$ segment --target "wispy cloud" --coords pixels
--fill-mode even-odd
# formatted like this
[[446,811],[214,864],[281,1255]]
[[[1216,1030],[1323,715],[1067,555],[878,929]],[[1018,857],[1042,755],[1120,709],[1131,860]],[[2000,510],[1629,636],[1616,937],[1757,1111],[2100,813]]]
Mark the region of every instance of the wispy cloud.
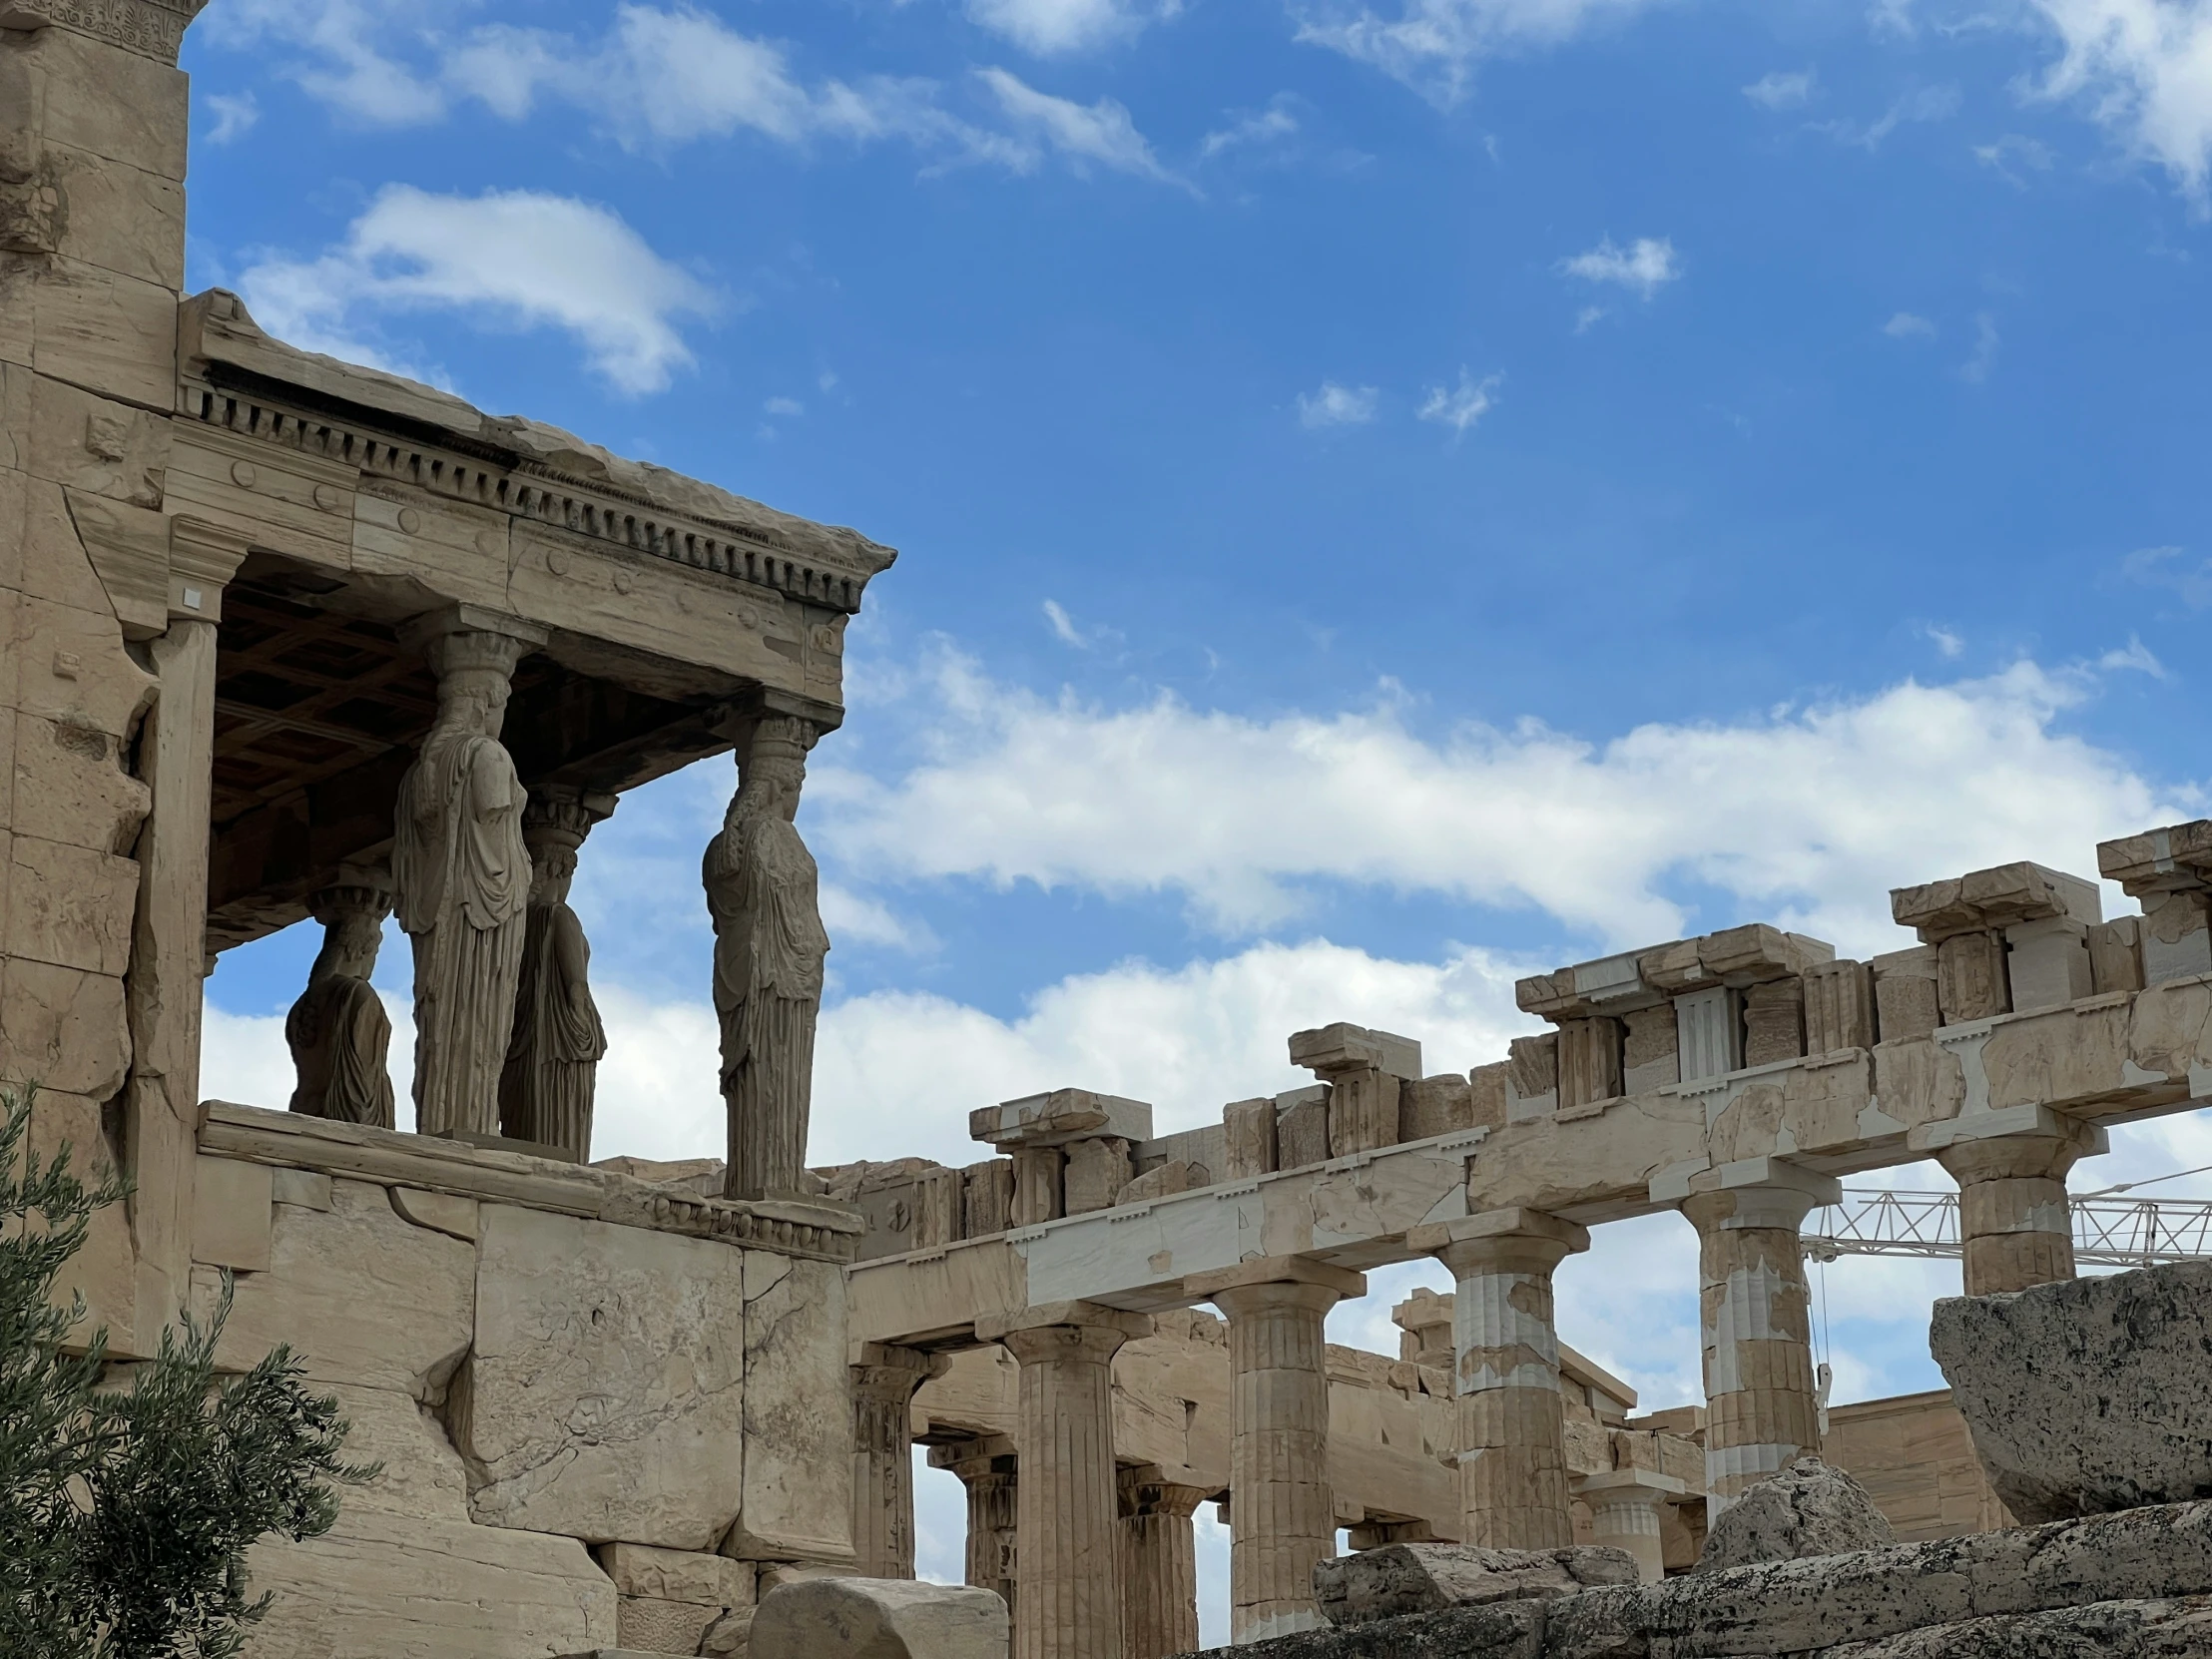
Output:
[[1310,429],[1371,423],[1378,413],[1380,393],[1378,387],[1352,387],[1333,381],[1325,381],[1317,392],[1300,395],[1297,400],[1301,424]]
[[1988,144],[1970,147],[1975,158],[2017,188],[2025,190],[2027,182],[2022,171],[2047,171],[2053,166],[2054,156],[2047,146],[2034,139],[2018,134],[2005,134]]
[[1874,152],[1904,124],[1940,122],[1956,114],[1963,100],[1957,87],[1944,85],[1920,89],[1893,102],[1881,117],[1869,124],[1843,118],[1810,124],[1813,129],[1827,134],[1841,144]]
[[1454,443],[1493,406],[1495,389],[1502,383],[1502,374],[1493,374],[1477,382],[1472,379],[1467,368],[1461,366],[1456,387],[1431,386],[1418,412],[1418,418],[1450,426]]
[[1803,106],[1811,100],[1815,85],[1815,72],[1809,69],[1795,72],[1769,72],[1758,81],[1741,88],[1746,98],[1772,112]]
[[1035,90],[1005,69],[990,66],[977,72],[1021,135],[1022,142],[1039,145],[1063,157],[1078,173],[1091,165],[1196,191],[1194,187],[1162,166],[1125,106],[1108,97],[1086,105]]
[[1979,384],[1987,379],[1995,364],[2000,344],[2000,335],[1993,318],[1988,312],[1979,312],[1975,318],[1976,340],[1973,353],[1959,368],[1960,377],[1970,383]]
[[1624,251],[1607,238],[1592,250],[1563,260],[1560,267],[1566,274],[1591,282],[1621,285],[1647,299],[1661,286],[1680,277],[1681,270],[1671,239],[1638,239]]
[[1936,325],[1927,317],[1901,309],[1893,314],[1882,326],[1882,332],[1894,339],[1934,339],[1937,333]]
[[1154,20],[1175,16],[1181,9],[1180,0],[1162,0],[1156,5],[1131,4],[1128,0],[968,0],[967,14],[972,21],[1038,56],[1069,55],[1132,39]]
[[214,116],[214,121],[205,134],[206,143],[216,146],[227,145],[251,131],[258,121],[260,114],[258,102],[251,91],[238,94],[211,94],[199,100],[200,106]]
[[2168,672],[2160,660],[2143,644],[2138,636],[2131,634],[2127,646],[2107,651],[2097,661],[2097,667],[2102,671],[2126,671],[2143,673],[2156,680],[2164,681],[2169,678]]
[[1963,637],[1953,629],[1933,623],[1924,625],[1924,632],[1943,659],[1955,661],[1963,654],[1965,643]]
[[2168,545],[2139,549],[2130,553],[2121,561],[2121,573],[2129,580],[2144,586],[2174,592],[2189,610],[2196,611],[2212,607],[2212,559],[2194,558],[2181,546]]
[[1299,121],[1290,111],[1288,95],[1279,95],[1265,111],[1241,115],[1228,126],[1208,133],[1200,145],[1201,158],[1211,160],[1224,153],[1238,149],[1266,147],[1295,136],[1299,130]]
[[1511,49],[1556,45],[1590,28],[1629,18],[1660,0],[1404,0],[1387,16],[1369,5],[1294,0],[1299,40],[1337,51],[1385,72],[1441,104],[1464,97],[1476,62]]
[[698,279],[657,254],[612,210],[571,198],[524,191],[446,197],[395,184],[382,190],[338,244],[312,260],[269,257],[242,274],[241,291],[263,326],[297,345],[394,367],[368,331],[383,315],[430,310],[458,311],[510,330],[558,328],[578,339],[590,367],[624,395],[658,391],[694,360],[679,321],[712,315],[718,297]]
[[765,413],[772,416],[795,418],[803,416],[805,412],[805,405],[798,400],[787,396],[773,396],[765,400],[763,407]]
[[2031,0],[2032,13],[2059,41],[2063,52],[2035,90],[2044,99],[2077,101],[2133,155],[2164,168],[2200,212],[2207,210],[2207,172],[2212,169],[2212,7],[2201,0]]

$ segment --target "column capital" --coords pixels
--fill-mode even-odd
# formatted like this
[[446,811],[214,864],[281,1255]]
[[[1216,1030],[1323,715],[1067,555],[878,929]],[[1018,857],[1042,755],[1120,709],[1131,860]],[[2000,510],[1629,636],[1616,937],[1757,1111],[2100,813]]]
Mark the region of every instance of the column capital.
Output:
[[1364,1275],[1304,1256],[1254,1258],[1235,1265],[1186,1276],[1183,1282],[1184,1294],[1195,1300],[1219,1301],[1220,1293],[1274,1285],[1322,1289],[1333,1293],[1332,1300],[1360,1298],[1366,1294],[1367,1282]]
[[1124,1516],[1155,1514],[1184,1520],[1194,1515],[1197,1507],[1220,1491],[1219,1483],[1207,1482],[1196,1470],[1183,1466],[1149,1464],[1121,1467],[1116,1474]]
[[1840,1202],[1841,1184],[1834,1178],[1776,1158],[1757,1158],[1727,1163],[1690,1176],[1688,1196],[1677,1201],[1682,1212],[1701,1233],[1713,1230],[1797,1230],[1811,1209]]
[[1127,1341],[1152,1335],[1153,1323],[1149,1315],[1136,1314],[1084,1301],[1067,1301],[1034,1306],[1014,1313],[984,1316],[974,1323],[977,1340],[1002,1345],[1023,1365],[1058,1359],[1107,1361]]
[[1514,1267],[1549,1272],[1568,1255],[1586,1251],[1591,1244],[1587,1228],[1544,1212],[1517,1207],[1486,1211],[1448,1222],[1417,1227],[1407,1233],[1407,1248],[1438,1258],[1458,1276],[1490,1267]]
[[810,728],[809,743],[840,726],[844,713],[837,705],[781,688],[761,684],[742,693],[713,716],[710,728],[718,735],[729,739],[743,751],[755,728],[765,720],[782,717],[800,720]]
[[235,530],[182,514],[170,520],[168,603],[169,619],[220,622],[222,590],[235,575],[249,549],[248,538]]
[[1570,1485],[1575,1496],[1591,1503],[1647,1502],[1655,1506],[1661,1502],[1682,1500],[1689,1495],[1688,1484],[1679,1477],[1669,1476],[1655,1469],[1628,1467],[1576,1477]]
[[546,645],[549,637],[548,629],[514,616],[477,605],[463,603],[451,605],[408,619],[397,631],[402,646],[427,656],[439,641],[458,635],[488,635],[515,642],[512,662]]
[[882,1398],[885,1402],[902,1403],[927,1382],[944,1376],[950,1370],[951,1356],[886,1344],[866,1342],[853,1345],[848,1367],[855,1391]]

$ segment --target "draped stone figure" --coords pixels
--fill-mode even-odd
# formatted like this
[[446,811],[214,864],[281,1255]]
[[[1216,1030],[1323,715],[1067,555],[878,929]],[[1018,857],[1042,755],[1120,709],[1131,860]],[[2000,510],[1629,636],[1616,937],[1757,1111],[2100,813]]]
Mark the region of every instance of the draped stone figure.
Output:
[[438,714],[415,762],[400,784],[392,860],[397,914],[414,947],[415,1087],[418,1132],[436,1135],[497,1133],[499,1079],[508,1046],[525,933],[531,867],[520,825],[527,796],[500,741],[513,665],[532,642],[501,632],[471,629],[436,634],[426,642],[426,654],[438,680]]
[[310,899],[310,913],[325,929],[324,941],[311,968],[306,989],[287,1014],[284,1032],[298,1079],[288,1107],[293,1112],[386,1129],[394,1128],[394,1097],[387,1066],[391,1023],[369,980],[381,943],[381,922],[391,908],[390,894],[379,885],[349,884],[322,890]]
[[588,986],[589,946],[581,922],[567,901],[579,848],[593,824],[613,811],[612,797],[567,792],[534,794],[523,818],[523,835],[534,864],[512,1033],[500,1082],[500,1131],[505,1137],[559,1147],[581,1162],[588,1161],[597,1064],[607,1049],[603,1025]]
[[808,1136],[814,1047],[829,941],[819,915],[817,864],[794,826],[813,728],[795,717],[770,715],[756,725],[741,768],[741,786],[705,857],[703,874],[716,933],[714,998],[721,1029],[722,1089],[730,1115],[727,1193],[740,1198],[799,1192]]

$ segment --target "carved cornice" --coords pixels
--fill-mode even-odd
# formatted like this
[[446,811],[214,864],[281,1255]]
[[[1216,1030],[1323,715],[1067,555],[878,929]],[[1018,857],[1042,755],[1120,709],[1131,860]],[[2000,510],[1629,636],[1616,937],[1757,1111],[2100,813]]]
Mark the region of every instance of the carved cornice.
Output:
[[208,0],[16,0],[4,9],[8,27],[58,26],[115,45],[170,66],[177,64],[185,30]]
[[672,511],[618,487],[575,479],[532,459],[504,461],[353,420],[306,413],[270,397],[186,379],[180,383],[179,410],[184,420],[321,460],[355,467],[366,492],[385,481],[511,516],[517,529],[539,526],[743,583],[764,587],[827,610],[856,613],[867,581],[880,569],[823,548],[787,548],[765,529]]

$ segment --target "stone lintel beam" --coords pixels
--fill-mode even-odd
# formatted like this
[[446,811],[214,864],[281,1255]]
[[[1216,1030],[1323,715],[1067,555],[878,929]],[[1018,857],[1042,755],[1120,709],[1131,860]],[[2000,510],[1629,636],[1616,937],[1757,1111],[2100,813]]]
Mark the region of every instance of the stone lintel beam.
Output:
[[1151,1104],[1080,1088],[1062,1088],[974,1110],[969,1117],[971,1138],[1002,1149],[1032,1149],[1061,1147],[1078,1140],[1108,1138],[1141,1141],[1153,1138]]

